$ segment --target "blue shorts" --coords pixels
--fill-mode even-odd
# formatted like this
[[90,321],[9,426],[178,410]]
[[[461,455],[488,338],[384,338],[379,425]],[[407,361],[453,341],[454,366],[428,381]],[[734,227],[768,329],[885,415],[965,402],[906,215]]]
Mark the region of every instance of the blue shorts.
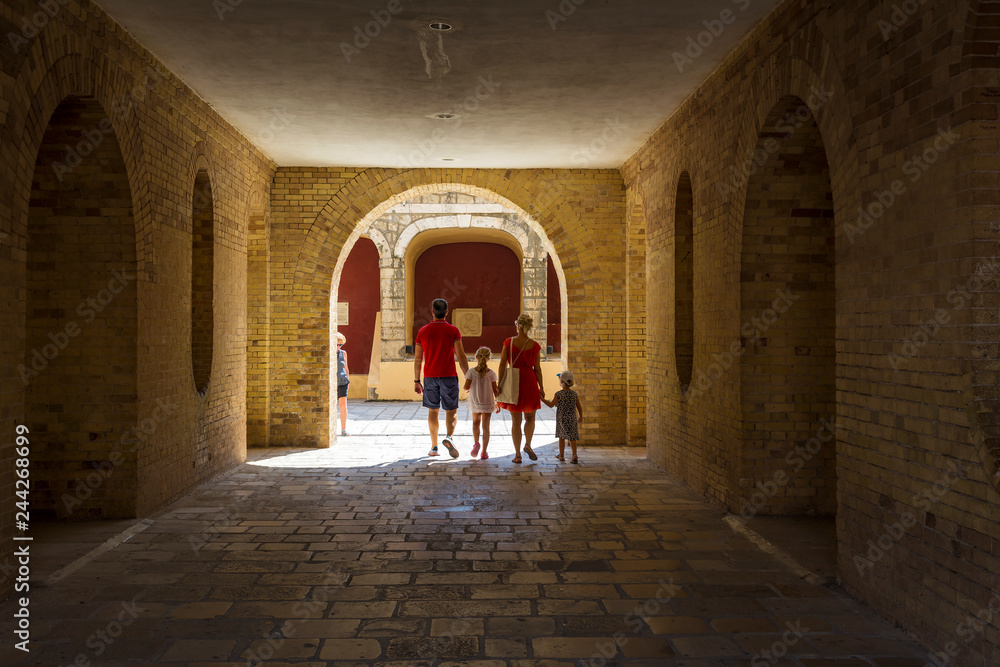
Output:
[[458,409],[459,397],[459,388],[457,375],[452,377],[425,377],[423,383],[423,406],[432,409],[438,409],[442,407],[447,411],[453,411]]

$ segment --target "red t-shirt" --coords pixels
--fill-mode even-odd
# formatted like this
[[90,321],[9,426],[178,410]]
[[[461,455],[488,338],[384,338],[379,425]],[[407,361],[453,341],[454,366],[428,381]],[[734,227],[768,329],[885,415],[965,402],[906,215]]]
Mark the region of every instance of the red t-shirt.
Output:
[[421,346],[423,352],[424,372],[424,377],[457,377],[454,343],[462,338],[458,328],[443,320],[436,320],[420,328],[415,339],[415,344]]

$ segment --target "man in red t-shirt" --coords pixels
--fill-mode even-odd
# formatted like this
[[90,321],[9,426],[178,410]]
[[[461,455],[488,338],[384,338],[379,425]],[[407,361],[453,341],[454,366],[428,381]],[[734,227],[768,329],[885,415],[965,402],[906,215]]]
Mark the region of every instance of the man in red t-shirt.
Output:
[[[468,361],[463,346],[459,329],[444,320],[448,311],[448,302],[439,298],[431,302],[435,320],[419,329],[415,341],[414,383],[416,393],[423,396],[423,405],[428,408],[428,422],[432,444],[429,456],[438,456],[438,413],[442,404],[446,412],[446,436],[442,442],[452,457],[457,458],[459,454],[451,439],[457,424],[457,412],[459,396],[459,386],[455,363],[456,356],[464,376],[468,371]],[[423,371],[424,383],[420,381],[422,363],[426,360]]]

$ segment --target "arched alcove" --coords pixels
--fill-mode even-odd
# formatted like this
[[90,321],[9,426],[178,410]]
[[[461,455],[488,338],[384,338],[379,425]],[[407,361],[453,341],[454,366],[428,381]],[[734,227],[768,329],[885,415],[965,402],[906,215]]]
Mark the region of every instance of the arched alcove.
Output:
[[693,371],[694,345],[694,253],[693,220],[694,198],[690,175],[686,170],[679,177],[676,193],[674,223],[674,312],[675,356],[678,379],[682,392],[690,385]]
[[101,105],[91,98],[68,97],[58,106],[49,121],[34,165],[28,215],[26,329],[24,364],[20,369],[25,388],[25,422],[31,430],[31,518],[50,516],[74,519],[135,517],[136,506],[137,336],[136,244],[131,189],[119,142]]
[[835,353],[834,209],[829,167],[824,142],[809,106],[797,97],[784,97],[770,112],[761,130],[755,153],[746,167],[748,177],[741,261],[741,339],[742,457],[741,490],[743,514],[808,514],[831,515],[836,514]]
[[191,260],[191,354],[193,377],[196,391],[203,396],[207,392],[211,376],[214,342],[214,205],[211,181],[206,168],[198,169],[194,182],[192,199]]

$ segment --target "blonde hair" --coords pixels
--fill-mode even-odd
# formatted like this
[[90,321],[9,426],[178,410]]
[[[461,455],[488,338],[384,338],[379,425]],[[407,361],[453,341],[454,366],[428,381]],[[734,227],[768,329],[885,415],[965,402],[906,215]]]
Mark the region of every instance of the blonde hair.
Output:
[[476,369],[480,376],[484,375],[488,369],[488,362],[491,358],[492,352],[490,348],[485,346],[482,346],[476,351],[475,356],[478,362]]
[[575,381],[572,379],[564,379],[560,378],[560,383],[567,389],[572,387],[575,385]]
[[526,333],[532,329],[533,325],[533,319],[530,315],[522,314],[517,318],[516,323],[518,327],[523,329]]
[[342,345],[346,344],[346,336],[343,334],[339,332],[338,331],[335,335],[337,342],[338,343]]

